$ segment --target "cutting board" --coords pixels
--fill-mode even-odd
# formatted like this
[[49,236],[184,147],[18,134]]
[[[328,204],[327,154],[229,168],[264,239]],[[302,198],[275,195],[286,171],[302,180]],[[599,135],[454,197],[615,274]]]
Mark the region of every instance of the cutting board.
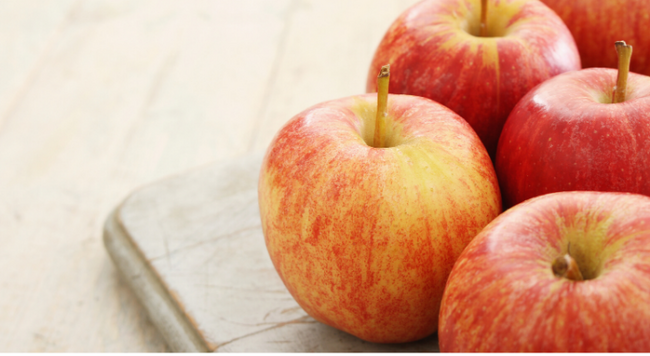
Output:
[[369,343],[316,321],[305,313],[293,299],[277,274],[267,253],[262,232],[257,201],[257,182],[262,156],[257,155],[231,161],[212,164],[146,186],[132,193],[107,219],[104,231],[105,246],[114,262],[171,348],[177,351],[260,352],[361,351],[438,351],[436,334],[418,342],[395,345]]

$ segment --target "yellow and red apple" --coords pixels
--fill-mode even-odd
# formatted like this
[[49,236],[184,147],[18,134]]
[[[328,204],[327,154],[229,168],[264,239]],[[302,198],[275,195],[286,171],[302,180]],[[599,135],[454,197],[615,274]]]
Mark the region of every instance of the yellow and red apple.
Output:
[[[490,155],[494,157],[501,129],[512,108],[533,87],[551,77],[564,72],[580,69],[580,58],[571,34],[560,18],[544,4],[535,0],[489,0],[486,7],[482,7],[479,0],[424,0],[405,11],[390,27],[377,49],[370,67],[367,85],[368,92],[376,91],[375,76],[382,64],[391,63],[394,68],[391,79],[391,93],[408,94],[430,98],[450,108],[469,122],[481,139]],[[484,35],[480,34],[482,9],[486,9]]]
[[437,331],[440,302],[447,277],[456,259],[471,239],[501,211],[499,188],[491,161],[479,138],[465,121],[450,110],[428,99],[405,95],[388,95],[384,145],[375,148],[373,137],[377,112],[377,94],[368,94],[326,102],[307,109],[290,120],[277,134],[266,153],[259,180],[259,204],[264,235],[270,257],[286,287],[302,308],[317,320],[372,342],[390,343],[414,341]]
[[[562,192],[538,197],[511,208],[488,225],[468,246],[459,258],[450,275],[443,298],[440,315],[439,343],[441,351],[486,352],[629,352],[650,350],[650,198],[637,194],[590,192]],[[567,267],[577,273],[567,273]]]

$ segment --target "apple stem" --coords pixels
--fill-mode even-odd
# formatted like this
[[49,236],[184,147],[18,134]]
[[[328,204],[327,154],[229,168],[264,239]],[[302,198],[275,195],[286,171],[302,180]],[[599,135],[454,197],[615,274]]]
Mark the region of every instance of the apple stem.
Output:
[[567,253],[563,256],[560,256],[553,261],[552,268],[553,272],[557,277],[566,278],[575,281],[580,281],[584,280],[584,279],[577,263],[574,258],[570,254],[570,244],[569,244]]
[[384,147],[384,131],[385,119],[388,114],[387,107],[390,71],[390,64],[382,66],[377,81],[378,92],[377,95],[377,112],[375,124],[374,139],[373,147],[380,148]]
[[487,37],[487,21],[488,1],[486,0],[481,0],[481,14],[479,32],[479,36],[482,37]]
[[612,103],[620,103],[625,101],[626,97],[627,80],[628,76],[631,57],[633,48],[629,45],[622,41],[615,42],[615,46],[618,56],[618,72],[616,85],[614,89]]

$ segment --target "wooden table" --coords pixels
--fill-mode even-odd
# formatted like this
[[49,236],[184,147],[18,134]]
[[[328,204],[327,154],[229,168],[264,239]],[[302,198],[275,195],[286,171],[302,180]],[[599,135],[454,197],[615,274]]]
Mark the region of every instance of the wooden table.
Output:
[[134,189],[153,181],[209,163],[262,152],[281,125],[298,112],[318,102],[364,92],[368,66],[376,44],[394,19],[415,0],[243,0],[231,1],[110,0],[2,1],[0,10],[0,351],[163,351],[169,349],[124,281],[120,279],[101,242],[102,226],[110,211]]

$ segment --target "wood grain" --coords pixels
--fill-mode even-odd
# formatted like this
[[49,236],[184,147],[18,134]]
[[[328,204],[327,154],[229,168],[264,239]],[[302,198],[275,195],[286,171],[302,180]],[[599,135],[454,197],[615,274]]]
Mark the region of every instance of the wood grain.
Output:
[[[128,193],[148,183],[195,167],[264,150],[279,127],[296,113],[320,101],[362,92],[368,63],[377,43],[394,18],[415,0],[389,1],[298,0],[184,1],[161,0],[5,1],[0,1],[0,232],[0,351],[164,351],[169,349],[130,289],[118,275],[100,240],[104,220]],[[336,68],[326,75],[323,69]]]

